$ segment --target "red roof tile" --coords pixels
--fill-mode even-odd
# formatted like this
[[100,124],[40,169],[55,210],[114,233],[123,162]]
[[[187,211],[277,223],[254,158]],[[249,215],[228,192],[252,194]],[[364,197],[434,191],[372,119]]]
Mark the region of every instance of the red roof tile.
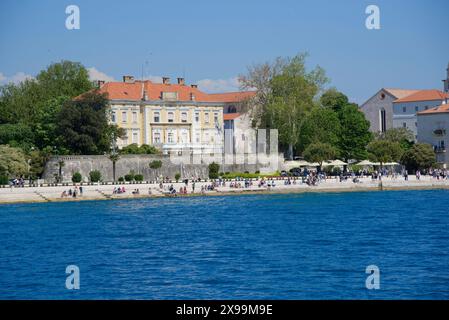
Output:
[[420,90],[412,94],[396,100],[395,99],[394,103],[408,102],[427,101],[439,100],[443,100],[449,97],[447,94],[439,90]]
[[418,115],[425,115],[443,113],[449,113],[449,104],[444,104],[424,111],[418,112]]
[[228,120],[233,120],[239,117],[240,115],[240,113],[225,113],[224,115],[223,113],[223,118],[225,121]]
[[117,82],[109,82],[100,87],[100,93],[107,93],[110,100],[134,100],[139,101],[142,99],[143,91],[145,90],[148,96],[148,100],[162,100],[162,92],[176,92],[178,97],[176,101],[192,101],[192,96],[195,101],[204,102],[238,102],[255,95],[254,91],[224,93],[218,94],[208,94],[188,85],[155,83],[149,80],[141,81],[137,80],[133,83]]

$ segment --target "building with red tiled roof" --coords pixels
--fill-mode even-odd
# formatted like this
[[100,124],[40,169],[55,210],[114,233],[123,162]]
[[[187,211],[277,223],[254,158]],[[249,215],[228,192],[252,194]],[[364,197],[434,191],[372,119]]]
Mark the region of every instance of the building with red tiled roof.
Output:
[[217,153],[222,153],[224,149],[224,113],[237,111],[239,104],[255,95],[255,91],[234,92],[209,94],[202,91],[195,85],[187,85],[183,78],[178,78],[177,83],[171,84],[169,78],[164,77],[161,84],[148,80],[140,81],[131,76],[123,76],[123,82],[99,82],[99,91],[107,95],[111,108],[111,122],[125,129],[128,137],[118,141],[118,147],[123,147],[132,143],[153,145],[161,149],[164,154],[180,152],[187,149],[196,154]]
[[442,104],[417,113],[418,142],[427,143],[432,145],[436,154],[436,158],[437,162],[447,167],[449,164],[449,156],[446,148],[449,146],[449,103],[446,99]]
[[398,128],[402,127],[410,130],[417,140],[418,131],[417,113],[442,105],[448,97],[449,95],[439,90],[420,90],[412,94],[396,100],[393,103],[393,127]]

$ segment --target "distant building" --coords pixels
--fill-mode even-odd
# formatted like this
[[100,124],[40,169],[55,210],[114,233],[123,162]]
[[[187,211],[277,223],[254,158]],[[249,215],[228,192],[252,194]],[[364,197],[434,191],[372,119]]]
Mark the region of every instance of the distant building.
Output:
[[427,143],[432,145],[436,154],[436,162],[443,164],[447,168],[449,164],[449,156],[447,149],[449,146],[449,105],[446,100],[440,105],[424,111],[418,112],[417,116],[418,136],[418,142]]
[[370,130],[373,132],[384,132],[389,129],[393,128],[393,102],[397,100],[405,97],[417,92],[417,90],[395,89],[386,88],[382,88],[374,95],[361,105],[361,109],[367,119],[370,123]]
[[438,90],[416,90],[383,88],[361,105],[361,109],[370,123],[370,130],[373,132],[384,132],[389,129],[394,128],[406,127],[412,131],[416,139],[417,133],[417,122],[416,113],[442,104],[445,99],[445,94],[449,94],[449,66],[448,64],[446,79],[442,81],[444,82],[443,92]]
[[398,99],[393,102],[393,128],[406,128],[410,130],[416,139],[418,138],[417,119],[417,113],[423,111],[442,105],[448,95],[442,91],[436,90],[421,90],[402,98]]
[[110,122],[116,124],[127,131],[127,138],[118,141],[119,148],[135,143],[139,145],[146,144],[158,147],[166,154],[188,150],[195,154],[220,153],[224,151],[224,126],[223,111],[254,95],[253,91],[216,94],[208,94],[199,90],[196,85],[186,85],[183,78],[178,78],[177,84],[171,84],[169,77],[164,77],[162,83],[155,83],[148,80],[142,81],[136,80],[131,76],[123,76],[123,82],[99,82],[100,92],[108,94],[111,111]]

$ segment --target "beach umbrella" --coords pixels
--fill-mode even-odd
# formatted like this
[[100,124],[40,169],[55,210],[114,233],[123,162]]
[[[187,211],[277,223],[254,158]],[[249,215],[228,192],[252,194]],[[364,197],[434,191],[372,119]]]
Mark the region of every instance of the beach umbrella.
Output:
[[375,163],[368,160],[364,160],[358,163],[357,164],[357,165],[364,166],[370,166],[379,165],[379,163]]
[[299,160],[297,161],[288,161],[284,162],[284,167],[288,170],[294,168],[304,167],[312,165],[308,162],[303,160]]
[[343,166],[348,164],[342,161],[337,159],[338,160],[334,160],[329,162],[325,164],[322,165],[324,166]]
[[395,166],[400,164],[396,162],[387,162],[389,163],[385,163],[384,166]]

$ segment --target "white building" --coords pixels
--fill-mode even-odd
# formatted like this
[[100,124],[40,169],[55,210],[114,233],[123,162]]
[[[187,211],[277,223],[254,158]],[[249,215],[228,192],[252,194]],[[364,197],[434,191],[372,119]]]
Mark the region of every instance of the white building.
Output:
[[417,125],[417,113],[423,111],[439,106],[446,100],[447,96],[444,92],[437,90],[421,90],[402,98],[398,99],[393,102],[393,128],[407,128],[412,132],[416,140],[417,138],[418,132]]
[[447,168],[449,164],[449,155],[447,151],[449,144],[449,105],[446,100],[440,105],[418,113],[417,117],[418,127],[418,141],[422,143],[427,143],[433,145],[436,155],[436,162],[443,164]]

